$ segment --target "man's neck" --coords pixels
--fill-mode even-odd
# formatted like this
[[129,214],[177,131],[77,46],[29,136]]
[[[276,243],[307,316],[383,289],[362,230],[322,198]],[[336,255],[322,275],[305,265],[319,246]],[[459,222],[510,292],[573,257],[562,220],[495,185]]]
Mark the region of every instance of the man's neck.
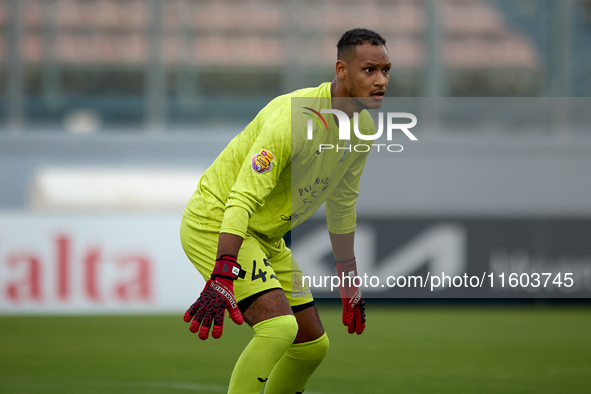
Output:
[[331,83],[330,89],[331,97],[331,104],[332,108],[345,112],[349,118],[352,118],[354,112],[361,112],[362,108],[356,103],[346,91],[343,86],[339,82],[336,77]]

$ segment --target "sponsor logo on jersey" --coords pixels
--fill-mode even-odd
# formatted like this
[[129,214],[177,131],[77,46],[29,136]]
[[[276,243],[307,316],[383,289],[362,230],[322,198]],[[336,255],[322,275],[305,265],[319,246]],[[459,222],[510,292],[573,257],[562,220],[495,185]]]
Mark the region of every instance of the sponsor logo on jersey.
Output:
[[295,292],[301,292],[302,290],[302,284],[301,277],[295,274],[292,274],[292,291]]
[[252,157],[252,162],[251,166],[254,171],[261,174],[270,171],[273,167],[272,161],[273,163],[275,156],[271,152],[265,149],[261,149],[261,151],[257,154]]
[[309,288],[304,291],[298,292],[291,292],[291,297],[294,298],[303,297],[310,293],[310,289]]

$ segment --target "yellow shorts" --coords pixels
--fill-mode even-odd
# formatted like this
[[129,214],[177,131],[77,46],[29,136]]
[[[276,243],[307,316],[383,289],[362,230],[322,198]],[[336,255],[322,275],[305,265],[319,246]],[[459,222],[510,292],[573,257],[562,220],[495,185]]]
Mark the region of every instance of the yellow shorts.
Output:
[[[247,308],[253,298],[256,294],[274,289],[282,289],[293,309],[299,309],[298,307],[312,302],[313,298],[309,287],[303,283],[301,269],[282,239],[274,244],[269,244],[258,237],[253,232],[248,231],[240,249],[237,260],[246,274],[244,279],[237,279],[234,283],[234,291],[236,299],[242,309]],[[189,259],[205,279],[209,279],[215,264],[219,234],[221,223],[210,220],[183,216],[180,233],[182,246]]]

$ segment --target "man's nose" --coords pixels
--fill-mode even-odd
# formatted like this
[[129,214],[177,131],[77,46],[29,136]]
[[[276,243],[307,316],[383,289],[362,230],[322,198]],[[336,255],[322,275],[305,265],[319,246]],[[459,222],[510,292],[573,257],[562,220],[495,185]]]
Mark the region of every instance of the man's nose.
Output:
[[377,73],[377,77],[375,81],[375,85],[380,87],[384,87],[386,85],[387,81],[386,77],[380,72],[381,73]]

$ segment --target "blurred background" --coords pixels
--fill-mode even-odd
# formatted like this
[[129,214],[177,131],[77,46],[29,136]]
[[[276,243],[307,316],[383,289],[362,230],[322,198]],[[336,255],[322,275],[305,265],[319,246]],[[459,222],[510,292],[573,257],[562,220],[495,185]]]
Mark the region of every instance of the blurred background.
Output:
[[428,96],[447,97],[451,96],[586,97],[591,94],[591,3],[587,0],[375,0],[364,2],[362,8],[357,1],[321,1],[259,0],[255,1],[147,0],[1,0],[0,5],[1,58],[0,91],[0,120],[5,131],[58,130],[73,132],[144,130],[170,131],[184,127],[197,133],[203,124],[231,124],[248,120],[271,98],[304,86],[313,86],[333,78],[336,42],[343,32],[352,27],[365,26],[381,33],[387,40],[394,67],[388,95],[403,97]]
[[[333,80],[337,41],[344,31],[359,26],[375,29],[386,38],[393,66],[384,110],[417,112],[419,141],[406,145],[403,154],[372,154],[364,175],[358,207],[361,222],[358,243],[366,241],[368,269],[391,262],[392,272],[409,274],[424,268],[426,256],[410,264],[397,261],[394,254],[440,225],[447,230],[434,238],[456,245],[453,272],[505,269],[519,273],[548,267],[560,272],[560,266],[576,271],[577,294],[587,298],[591,289],[591,203],[591,112],[591,2],[587,0],[411,0],[338,1],[251,0],[0,0],[0,273],[4,279],[0,309],[22,312],[42,301],[48,311],[125,310],[169,310],[193,295],[189,277],[201,281],[186,260],[178,242],[178,220],[201,174],[223,148],[272,97],[301,88]],[[304,237],[322,218],[300,231]],[[541,292],[534,297],[555,297],[554,292]],[[382,225],[381,242],[372,234]]]
[[[333,80],[337,41],[345,30],[361,26],[374,29],[386,38],[393,66],[384,110],[417,112],[419,142],[408,143],[401,154],[372,154],[364,175],[358,207],[361,222],[357,242],[366,242],[368,269],[386,264],[396,273],[413,273],[437,259],[423,256],[412,264],[400,262],[393,255],[435,228],[438,242],[457,245],[449,258],[457,262],[451,272],[506,270],[519,273],[546,269],[576,271],[577,295],[587,298],[591,289],[591,203],[591,113],[591,2],[587,0],[413,0],[338,1],[251,0],[0,0],[0,272],[5,290],[0,302],[2,310],[19,312],[43,302],[47,310],[169,310],[193,295],[189,277],[201,281],[186,260],[178,242],[178,220],[201,174],[223,148],[272,97],[301,88]],[[573,291],[558,292],[534,293],[533,297],[571,297]],[[380,225],[382,241],[373,235]],[[302,236],[313,230],[304,226]]]
[[[333,80],[337,40],[345,30],[359,26],[377,31],[386,39],[393,67],[384,110],[417,113],[416,142],[399,135],[402,153],[371,153],[364,172],[358,204],[357,255],[361,270],[383,276],[445,272],[456,275],[553,273],[573,273],[574,288],[555,283],[536,289],[526,285],[471,291],[450,288],[430,294],[384,290],[366,291],[366,298],[442,298],[425,305],[397,306],[398,301],[368,300],[368,335],[346,338],[337,309],[329,303],[319,307],[332,342],[331,354],[310,383],[310,393],[378,393],[405,392],[526,393],[589,392],[591,341],[588,301],[591,291],[591,0],[583,0],[73,0],[0,0],[0,316],[0,391],[14,393],[225,391],[230,372],[228,357],[234,360],[251,335],[248,329],[227,324],[223,340],[196,344],[179,318],[205,284],[182,251],[178,236],[181,214],[200,177],[226,144],[275,96]],[[309,274],[330,274],[331,255],[322,212],[292,234],[295,255]],[[578,307],[540,308],[558,298],[578,299]],[[499,298],[536,300],[517,307],[497,306]],[[358,369],[343,380],[343,359]],[[449,302],[452,297],[465,298],[463,304]],[[317,298],[335,296],[318,290]]]

